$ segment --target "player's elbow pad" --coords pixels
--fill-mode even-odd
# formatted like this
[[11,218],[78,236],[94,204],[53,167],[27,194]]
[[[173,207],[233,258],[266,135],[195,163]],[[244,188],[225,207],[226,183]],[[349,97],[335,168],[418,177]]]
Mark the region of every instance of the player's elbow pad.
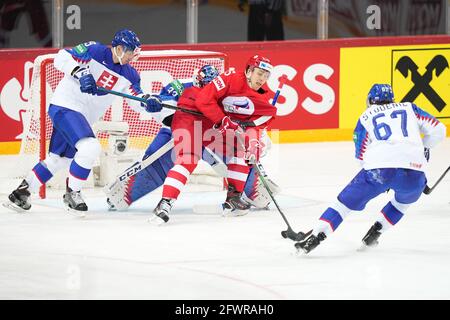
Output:
[[54,65],[57,70],[61,71],[65,74],[71,74],[73,70],[77,67],[79,67],[79,64],[72,58],[71,54],[64,49],[61,49],[56,56],[54,60]]
[[442,141],[443,141],[446,136],[446,130],[447,130],[445,125],[441,123],[439,123],[434,129],[432,133],[429,135],[425,135],[423,139],[423,143],[425,148],[431,148],[435,146]]

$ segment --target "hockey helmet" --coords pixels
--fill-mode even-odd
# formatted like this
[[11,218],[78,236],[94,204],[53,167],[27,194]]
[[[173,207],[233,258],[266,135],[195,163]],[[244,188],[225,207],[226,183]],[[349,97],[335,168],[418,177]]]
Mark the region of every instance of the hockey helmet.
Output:
[[139,39],[136,34],[132,31],[127,29],[123,29],[118,31],[117,31],[112,41],[112,47],[115,47],[119,45],[122,45],[126,51],[131,51],[135,53],[135,54],[139,54],[141,44]]
[[273,68],[271,61],[267,58],[260,55],[254,55],[254,56],[250,58],[247,62],[246,67],[246,71],[250,69],[253,70],[254,67],[256,67],[269,72],[269,73],[272,72]]
[[394,96],[393,91],[391,85],[387,84],[374,84],[371,88],[368,94],[367,99],[368,104],[372,105],[373,104],[381,104],[390,103],[394,101]]
[[194,71],[193,80],[193,85],[201,88],[205,86],[213,80],[219,75],[219,72],[214,66],[210,65],[205,65],[199,69]]

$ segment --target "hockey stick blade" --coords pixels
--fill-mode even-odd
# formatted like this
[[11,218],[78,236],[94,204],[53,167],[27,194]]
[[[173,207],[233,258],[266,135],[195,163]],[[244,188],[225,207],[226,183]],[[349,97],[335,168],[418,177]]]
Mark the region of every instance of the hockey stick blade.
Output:
[[427,185],[425,187],[423,191],[423,193],[429,195],[441,181],[444,178],[448,171],[450,171],[450,166],[449,166],[440,177],[431,188]]
[[284,238],[288,238],[294,241],[301,241],[312,233],[312,230],[309,231],[305,233],[301,232],[299,232],[297,233],[290,228],[289,228],[286,230],[281,232],[282,237]]

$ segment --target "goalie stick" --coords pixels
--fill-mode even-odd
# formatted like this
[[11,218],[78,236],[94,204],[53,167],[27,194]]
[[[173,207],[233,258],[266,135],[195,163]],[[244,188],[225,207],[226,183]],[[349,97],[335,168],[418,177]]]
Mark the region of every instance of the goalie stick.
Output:
[[427,185],[425,187],[423,191],[423,193],[429,195],[441,181],[445,176],[450,169],[450,166],[449,166],[440,177],[431,188]]

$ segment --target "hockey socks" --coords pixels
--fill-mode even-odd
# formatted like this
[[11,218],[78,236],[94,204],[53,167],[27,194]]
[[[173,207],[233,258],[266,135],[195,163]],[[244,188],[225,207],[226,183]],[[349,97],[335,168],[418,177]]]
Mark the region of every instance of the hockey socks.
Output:
[[52,172],[48,169],[45,163],[46,162],[41,161],[33,167],[32,172],[27,176],[26,180],[29,186],[30,191],[34,193],[38,191],[39,187],[44,184],[52,178],[53,176]]
[[185,186],[190,175],[194,170],[198,164],[177,164],[169,171],[166,178],[164,183],[162,197],[168,199],[177,199],[181,191]]
[[377,220],[383,227],[381,232],[385,231],[398,222],[404,215],[404,213],[411,204],[403,204],[398,202],[393,198],[381,211],[381,216]]
[[78,163],[74,160],[73,160],[70,166],[69,172],[70,174],[68,182],[68,186],[71,190],[76,191],[80,191],[83,185],[87,179],[90,173],[91,169],[87,169],[77,164]]
[[228,170],[227,171],[227,179],[229,184],[234,186],[234,187],[237,192],[241,192],[244,190],[245,184],[247,180],[248,174],[250,169],[243,159],[237,158],[232,158],[230,162],[227,165]]

